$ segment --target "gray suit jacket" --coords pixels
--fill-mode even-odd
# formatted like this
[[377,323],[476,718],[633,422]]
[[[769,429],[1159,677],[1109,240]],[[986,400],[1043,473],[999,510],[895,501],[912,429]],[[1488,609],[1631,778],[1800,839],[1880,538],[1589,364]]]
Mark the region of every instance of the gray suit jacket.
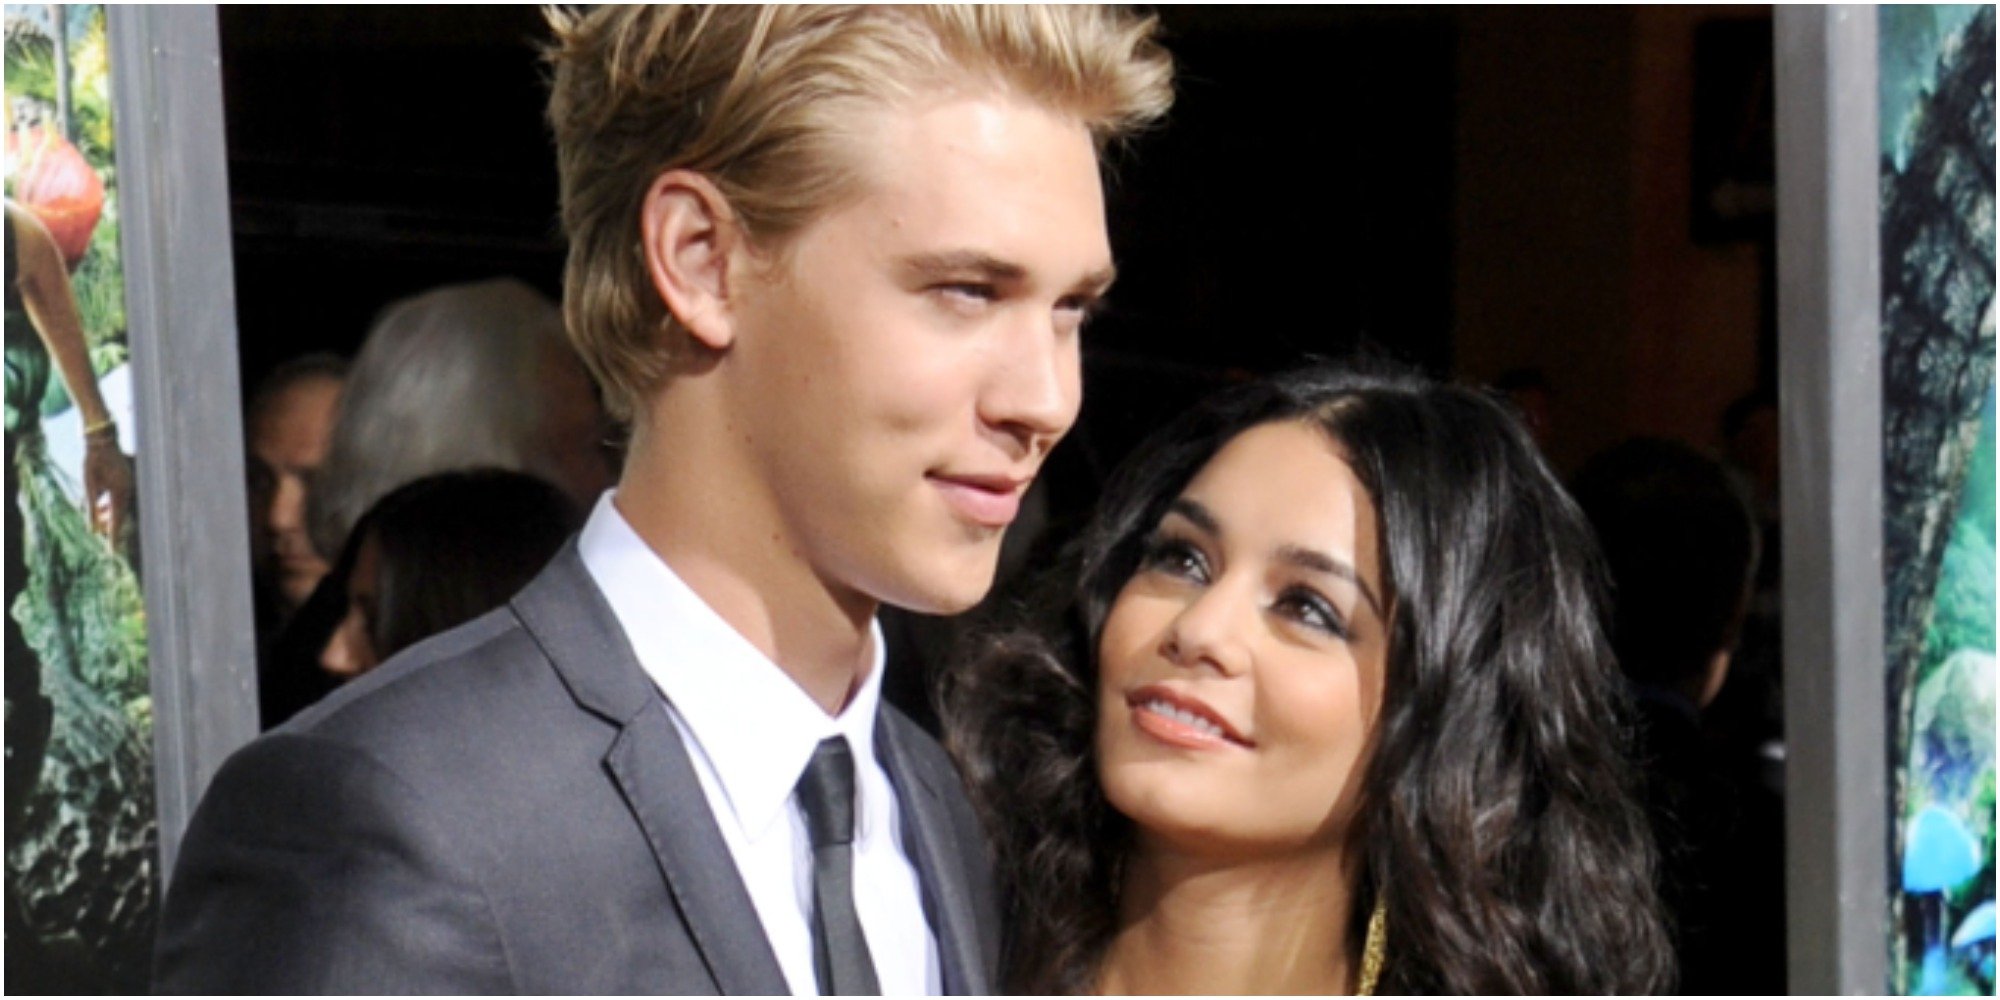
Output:
[[[165,901],[156,955],[156,987],[162,991],[230,993],[784,993],[789,990],[658,691],[643,671],[572,544],[508,606],[413,648],[238,752],[219,772],[191,822]],[[999,928],[980,833],[954,770],[937,745],[894,709],[884,706],[875,744],[901,802],[905,845],[918,870],[949,993],[990,993]]]

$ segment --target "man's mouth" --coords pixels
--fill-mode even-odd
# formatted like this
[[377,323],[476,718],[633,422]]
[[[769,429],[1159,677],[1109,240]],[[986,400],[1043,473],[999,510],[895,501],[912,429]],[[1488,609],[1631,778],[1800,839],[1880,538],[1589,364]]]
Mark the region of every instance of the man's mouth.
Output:
[[958,516],[978,526],[990,528],[1005,528],[1018,516],[1022,496],[1030,479],[1006,475],[929,473],[928,479]]
[[304,568],[310,568],[323,566],[325,562],[314,552],[310,550],[301,551],[296,548],[286,546],[281,543],[275,551],[279,561],[286,565]]

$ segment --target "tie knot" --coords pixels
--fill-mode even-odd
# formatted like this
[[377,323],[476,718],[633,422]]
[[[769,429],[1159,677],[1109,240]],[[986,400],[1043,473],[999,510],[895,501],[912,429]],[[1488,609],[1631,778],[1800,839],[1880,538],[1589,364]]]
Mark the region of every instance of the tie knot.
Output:
[[813,848],[852,843],[854,828],[854,761],[847,742],[843,737],[831,737],[819,743],[795,789],[805,816],[808,833]]

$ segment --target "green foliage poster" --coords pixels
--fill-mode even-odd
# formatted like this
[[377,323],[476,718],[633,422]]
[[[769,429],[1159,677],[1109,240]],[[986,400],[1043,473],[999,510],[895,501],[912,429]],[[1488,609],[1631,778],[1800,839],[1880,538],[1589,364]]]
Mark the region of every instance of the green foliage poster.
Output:
[[1894,760],[1891,991],[1925,995],[1990,995],[1994,992],[1995,772],[1994,8],[1985,4],[1882,7],[1879,16],[1883,385],[1885,630]]
[[134,564],[137,548],[123,269],[105,14],[95,5],[8,5],[4,7],[5,64],[6,311],[5,315],[6,521],[6,846],[5,985],[8,993],[143,993],[159,891],[145,610]]

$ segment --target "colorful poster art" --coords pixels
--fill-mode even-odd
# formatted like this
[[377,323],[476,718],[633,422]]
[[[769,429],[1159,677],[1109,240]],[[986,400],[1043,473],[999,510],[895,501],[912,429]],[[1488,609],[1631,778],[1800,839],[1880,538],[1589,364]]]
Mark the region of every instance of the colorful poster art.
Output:
[[138,576],[130,378],[105,12],[96,5],[5,5],[5,292],[5,986],[7,993],[143,993],[159,894],[146,620]]
[[1995,790],[1995,615],[1994,8],[1985,4],[1881,7],[1878,24],[1880,74],[1885,616],[1894,773],[1891,874],[1891,992],[1921,995],[1990,995],[1994,992]]

